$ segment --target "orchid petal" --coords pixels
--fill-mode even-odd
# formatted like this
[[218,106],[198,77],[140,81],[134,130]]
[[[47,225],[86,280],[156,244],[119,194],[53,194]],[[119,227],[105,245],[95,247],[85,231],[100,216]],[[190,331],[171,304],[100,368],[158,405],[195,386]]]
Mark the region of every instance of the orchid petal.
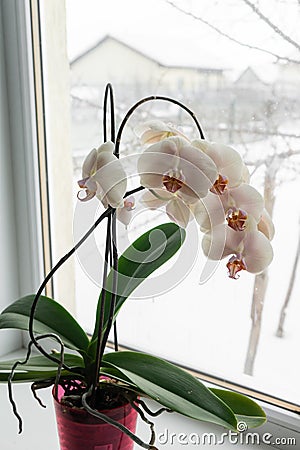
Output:
[[242,173],[241,182],[244,183],[249,184],[250,180],[250,173],[248,167],[244,164],[242,169]]
[[217,225],[225,222],[225,214],[222,202],[222,197],[209,192],[206,197],[203,198],[192,207],[193,212],[195,216],[196,220],[200,226],[201,231],[209,231],[213,227]]
[[[163,187],[163,176],[172,172],[180,174],[183,184],[180,190],[180,194],[196,201],[199,197],[205,196],[217,176],[217,171],[215,165],[212,160],[203,153],[200,153],[196,148],[192,146],[185,140],[179,137],[172,137],[149,147],[140,157],[138,161],[138,171],[141,176],[141,184],[146,187],[151,188]],[[158,177],[161,176],[161,181]]]
[[237,253],[241,253],[243,249],[243,239],[245,236],[245,232],[237,232],[233,230],[223,223],[214,227],[208,232],[203,236],[202,244],[202,248],[204,253],[209,259],[215,260],[219,260],[229,255]]
[[264,209],[260,220],[257,226],[258,230],[262,232],[269,240],[272,240],[274,236],[275,232],[275,230],[273,222],[271,217],[267,211],[268,210]]
[[123,197],[126,191],[127,183],[126,174],[122,166],[121,162],[118,158],[108,151],[106,151],[99,155],[97,160],[101,162],[101,166],[93,176],[93,180],[97,182],[101,188],[101,192],[97,193],[97,198],[101,199],[105,197],[109,205],[113,207],[118,207],[123,206]]
[[144,187],[153,188],[163,187],[162,180],[163,175],[168,172],[174,163],[176,164],[171,156],[176,154],[176,147],[174,143],[168,141],[170,140],[166,140],[152,145],[142,153],[138,160],[137,168],[141,178],[141,183]]
[[244,210],[247,214],[252,215],[257,222],[259,221],[264,207],[264,200],[260,193],[253,187],[247,184],[242,184],[238,187],[233,189],[229,191],[229,203],[238,208]]
[[118,208],[117,211],[117,219],[126,226],[128,226],[132,218],[132,210],[129,210],[123,207],[124,208]]
[[261,272],[266,269],[271,262],[273,258],[273,250],[271,245],[267,237],[262,233],[258,231],[254,232],[246,233],[244,241],[244,249],[243,253],[244,259],[246,266],[248,272],[257,274]]
[[212,159],[216,165],[219,173],[223,176],[226,176],[228,179],[228,187],[230,188],[238,186],[242,181],[242,177],[244,166],[242,159],[239,153],[231,147],[222,144],[214,143],[210,143],[204,140],[199,139],[192,142],[193,145],[198,148]]
[[192,217],[190,209],[188,208],[184,202],[179,199],[174,198],[168,202],[166,206],[166,211],[170,219],[176,223],[180,226],[184,228],[187,226]]
[[159,208],[163,206],[173,198],[173,195],[161,189],[154,189],[156,190],[147,191],[144,193],[140,200],[144,205],[150,209],[155,209]]
[[148,121],[141,125],[136,127],[135,131],[138,136],[141,140],[143,144],[152,144],[160,141],[169,137],[179,135],[184,138],[187,139],[181,132],[171,125],[167,124],[162,121],[158,120],[151,120],[153,121]]
[[185,194],[199,198],[206,196],[208,191],[211,187],[217,177],[217,169],[212,159],[207,156],[203,153],[199,152],[196,148],[180,138],[171,138],[176,139],[180,154],[180,159],[178,168],[183,174],[186,180],[181,192]]
[[95,149],[93,149],[87,156],[84,161],[83,163],[82,170],[82,178],[88,178],[96,171],[97,155],[97,150]]

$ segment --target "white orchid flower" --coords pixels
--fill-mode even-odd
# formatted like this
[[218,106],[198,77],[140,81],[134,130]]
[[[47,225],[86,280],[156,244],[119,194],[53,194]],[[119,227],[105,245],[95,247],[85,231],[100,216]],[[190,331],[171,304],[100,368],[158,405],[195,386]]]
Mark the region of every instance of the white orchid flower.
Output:
[[272,240],[274,236],[275,232],[275,228],[271,217],[265,208],[262,213],[261,218],[259,222],[257,227],[259,231],[260,231],[270,240]]
[[247,227],[248,221],[253,219],[257,224],[261,219],[264,206],[264,202],[263,198],[255,188],[247,184],[241,184],[240,186],[233,189],[228,189],[224,194],[219,196],[209,192],[207,196],[198,202],[193,209],[194,216],[199,224],[202,231],[208,231],[213,227],[222,223],[227,222],[228,226],[237,231],[242,231]]
[[181,137],[170,137],[147,148],[141,155],[138,160],[138,171],[140,175],[141,185],[150,189],[162,189],[168,193],[177,196],[188,204],[194,203],[200,198],[206,196],[208,191],[216,179],[217,171],[215,164],[205,153],[201,152]]
[[141,125],[136,127],[135,131],[137,135],[140,139],[143,144],[151,144],[156,143],[170,137],[175,136],[180,136],[188,141],[189,141],[187,137],[173,126],[172,124],[167,124],[162,121],[158,120],[150,120]]
[[162,189],[158,189],[145,192],[141,198],[141,202],[149,209],[158,209],[164,207],[169,218],[180,226],[184,228],[188,225],[189,221],[193,218],[191,211],[188,205],[178,197]]
[[135,208],[135,200],[134,196],[130,196],[126,198],[125,198],[123,202],[123,207],[117,208],[117,219],[127,227],[129,224],[131,220],[132,216],[132,212]]
[[109,205],[115,208],[123,205],[123,197],[126,191],[127,183],[127,177],[120,160],[113,154],[114,148],[114,144],[109,141],[100,146],[98,149],[93,149],[88,155],[83,163],[82,172],[82,179],[78,183],[79,187],[85,190],[86,197],[80,197],[81,190],[77,196],[79,200],[84,201],[89,200],[95,196],[101,201],[106,208]]
[[239,186],[242,182],[247,182],[249,178],[249,173],[239,153],[231,147],[222,144],[212,143],[202,139],[198,139],[191,142],[193,145],[206,154],[214,161],[218,170],[218,176],[215,181],[214,185],[211,189],[211,192],[221,195],[229,189]]
[[273,252],[272,247],[268,239],[262,232],[251,229],[248,231],[237,232],[223,224],[215,227],[203,236],[202,247],[205,255],[210,259],[215,260],[219,260],[231,255],[227,265],[229,277],[235,279],[239,278],[238,272],[244,270],[255,274],[260,273],[267,268],[273,258]]

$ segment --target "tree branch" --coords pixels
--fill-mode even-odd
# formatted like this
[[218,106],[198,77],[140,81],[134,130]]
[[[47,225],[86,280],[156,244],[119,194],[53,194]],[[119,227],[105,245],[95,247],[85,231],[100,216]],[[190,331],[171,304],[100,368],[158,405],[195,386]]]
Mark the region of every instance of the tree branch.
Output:
[[268,54],[274,57],[279,61],[284,61],[297,64],[300,64],[300,60],[296,60],[285,56],[282,56],[278,54],[263,48],[259,47],[240,41],[232,36],[226,33],[201,17],[197,16],[191,12],[185,10],[175,4],[170,0],[163,0],[168,4],[177,10],[186,15],[191,17],[196,20],[199,21],[215,31],[216,32],[231,41],[241,46]]
[[289,36],[286,34],[266,16],[259,10],[257,6],[254,5],[251,1],[247,0],[242,0],[245,4],[251,8],[254,13],[272,29],[282,38],[290,44],[294,46],[296,49],[300,51],[300,44],[295,41]]

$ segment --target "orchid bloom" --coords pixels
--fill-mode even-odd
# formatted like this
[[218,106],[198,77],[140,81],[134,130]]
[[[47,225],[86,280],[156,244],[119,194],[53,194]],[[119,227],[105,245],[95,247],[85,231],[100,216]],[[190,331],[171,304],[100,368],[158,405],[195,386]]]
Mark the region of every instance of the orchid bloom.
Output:
[[152,209],[157,209],[162,207],[166,207],[166,212],[170,219],[176,223],[180,226],[184,228],[186,227],[193,216],[190,209],[188,205],[178,197],[162,189],[157,189],[155,190],[151,190],[144,193],[141,199],[141,201],[147,208]]
[[254,229],[247,231],[237,232],[223,224],[213,228],[203,236],[202,247],[205,255],[210,259],[215,260],[219,260],[231,255],[227,264],[229,277],[235,279],[239,278],[238,272],[244,270],[255,274],[260,273],[267,268],[273,258],[273,252],[272,247],[267,237],[261,232]]
[[194,203],[200,198],[206,196],[217,176],[217,170],[215,165],[211,158],[201,152],[184,139],[178,136],[171,137],[148,147],[140,156],[138,162],[138,171],[140,175],[141,185],[149,189],[155,190],[160,189],[173,196],[177,196],[188,204]]
[[262,232],[269,240],[272,240],[274,236],[275,232],[275,228],[271,217],[267,211],[268,210],[264,209],[261,216],[260,220],[257,226],[258,230]]
[[242,231],[246,228],[249,221],[253,219],[257,224],[261,219],[264,206],[264,202],[263,198],[255,188],[247,184],[242,184],[235,188],[227,190],[223,195],[219,196],[209,192],[207,196],[198,202],[193,209],[194,214],[196,219],[199,224],[202,231],[208,231],[213,227],[222,223],[227,222],[228,226],[237,231]]
[[125,172],[120,161],[113,153],[114,149],[114,144],[109,141],[100,146],[98,149],[94,149],[89,153],[84,161],[82,169],[82,179],[78,183],[79,187],[85,190],[86,196],[81,198],[80,193],[83,191],[79,191],[77,196],[79,200],[84,201],[89,200],[95,196],[101,201],[106,208],[109,205],[115,208],[123,205],[123,197],[126,191],[127,181]]
[[123,207],[117,208],[117,219],[127,227],[129,224],[131,220],[132,216],[132,211],[134,210],[135,204],[135,200],[134,196],[129,196],[123,200]]
[[214,194],[223,195],[227,190],[238,186],[242,183],[249,181],[249,173],[241,157],[237,151],[230,147],[222,144],[215,143],[211,143],[205,140],[198,139],[193,141],[192,140],[192,145],[196,147],[210,157],[214,162],[218,170],[218,175],[211,190]]
[[152,120],[146,122],[140,126],[136,127],[135,131],[137,135],[140,139],[143,144],[151,144],[156,143],[170,137],[175,136],[180,136],[188,141],[189,141],[187,137],[173,126],[170,124],[166,124],[162,121],[158,120]]

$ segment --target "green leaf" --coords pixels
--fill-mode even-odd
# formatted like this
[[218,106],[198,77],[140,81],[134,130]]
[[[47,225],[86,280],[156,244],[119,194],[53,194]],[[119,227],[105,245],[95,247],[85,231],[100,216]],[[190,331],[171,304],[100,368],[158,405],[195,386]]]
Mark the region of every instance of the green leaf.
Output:
[[[45,296],[41,296],[36,309],[34,324],[34,332],[38,334],[53,333],[59,335],[65,345],[69,348],[79,351],[86,351],[89,344],[89,340],[85,332],[67,310],[62,307],[59,303],[50,298]],[[8,328],[28,330],[31,307],[35,296],[29,295],[18,300],[6,308],[0,315],[0,329]]]
[[107,376],[122,382],[129,385],[136,387],[133,382],[114,366],[102,366],[100,371],[101,375]]
[[237,422],[235,415],[227,405],[195,378],[181,369],[165,361],[150,355],[134,352],[125,351],[110,353],[104,356],[103,361],[112,365],[122,372],[143,392],[161,404],[175,411],[192,418],[218,424],[230,429],[236,430]]
[[261,425],[266,422],[266,415],[262,408],[255,402],[247,397],[241,394],[225,390],[211,388],[210,390],[228,405],[236,415],[238,422],[242,422],[246,423],[248,429],[257,427]]
[[[131,245],[125,251],[119,258],[118,269],[118,290],[116,300],[115,316],[117,315],[121,307],[130,294],[152,273],[172,257],[180,248],[185,238],[185,231],[177,225],[173,223],[166,223],[153,228],[142,235]],[[113,281],[113,271],[111,271],[108,277],[107,284],[107,293],[105,301],[104,330],[107,325],[110,310],[112,285]],[[96,340],[98,329],[101,293],[100,295],[97,311],[97,317],[92,341]],[[88,353],[93,353],[93,345],[92,350]]]
[[[53,368],[57,368],[58,365],[53,361],[50,360],[44,356],[40,355],[30,357],[26,365],[19,365],[17,369],[22,371],[26,370],[27,371],[32,370],[43,371],[52,370]],[[77,355],[69,354],[64,354],[64,363],[70,367],[77,367],[84,368],[84,363],[83,358]],[[17,361],[21,361],[25,360],[21,358],[16,358],[11,360],[0,361],[0,370],[10,370]],[[53,356],[57,357],[59,359],[59,355],[54,354]]]
[[[25,383],[28,382],[42,381],[46,380],[53,379],[53,384],[57,373],[57,370],[53,370],[51,371],[29,371],[19,372],[15,373],[13,380],[14,383],[17,382]],[[0,382],[5,382],[5,384],[8,380],[9,372],[0,372]],[[65,370],[63,370],[61,374],[61,376],[70,376],[70,372]]]
[[[55,378],[57,371],[57,364],[44,356],[32,356],[25,365],[19,365],[16,370],[14,376],[13,381],[20,381],[24,382],[29,381],[40,381],[51,378]],[[78,369],[78,375],[82,375],[84,364],[83,358],[79,356],[71,354],[64,354],[64,360],[65,364],[74,369]],[[12,366],[18,361],[23,361],[22,357],[10,360],[0,361],[0,382],[7,382]],[[61,375],[70,375],[71,371],[63,370]],[[71,376],[74,376],[73,371]]]

